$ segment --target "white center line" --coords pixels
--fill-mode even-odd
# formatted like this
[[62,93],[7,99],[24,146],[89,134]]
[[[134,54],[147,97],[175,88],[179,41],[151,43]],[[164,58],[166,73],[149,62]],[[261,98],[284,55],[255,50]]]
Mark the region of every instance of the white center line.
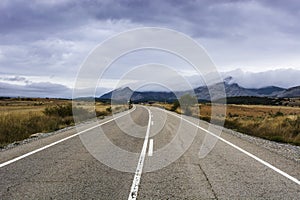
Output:
[[142,173],[144,161],[146,153],[149,136],[150,132],[151,116],[151,111],[147,108],[149,114],[149,118],[148,125],[145,137],[142,149],[139,159],[135,174],[132,184],[130,192],[128,199],[129,200],[134,200],[137,198],[138,190],[139,185]]
[[72,138],[86,132],[91,130],[108,123],[114,121],[114,120],[122,117],[132,112],[136,109],[136,106],[134,106],[134,108],[124,114],[121,115],[117,117],[115,117],[102,123],[87,129],[72,135],[57,141],[42,147],[27,153],[15,158],[0,164],[0,168],[1,168],[5,166],[15,162],[31,155],[46,149],[62,142]]
[[148,156],[150,156],[150,158],[153,154],[153,139],[150,139],[149,141],[149,145]]
[[166,111],[158,108],[155,108],[161,110],[170,114],[185,121],[190,124],[213,136],[217,138],[223,142],[234,148],[252,158],[264,165],[268,167],[278,173],[294,182],[299,185],[300,185],[300,181],[296,178],[279,169],[267,162],[250,153],[236,145],[230,142],[215,134],[203,128],[198,125],[193,123],[186,119],[181,116],[179,116],[175,114],[170,111]]

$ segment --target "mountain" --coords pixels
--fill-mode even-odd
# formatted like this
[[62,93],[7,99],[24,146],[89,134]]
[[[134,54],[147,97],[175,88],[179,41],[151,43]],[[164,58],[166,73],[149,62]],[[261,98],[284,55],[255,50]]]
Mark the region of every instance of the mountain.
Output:
[[285,97],[287,98],[296,97],[300,97],[300,86],[287,89],[282,88],[273,86],[265,87],[256,89],[250,88],[245,88],[241,86],[236,83],[230,84],[228,82],[224,82],[208,86],[204,86],[198,87],[193,90],[184,91],[166,92],[145,91],[145,92],[136,91],[132,91],[129,87],[121,88],[112,91],[105,94],[100,97],[100,100],[109,100],[111,99],[119,101],[127,101],[130,99],[135,102],[152,101],[164,101],[171,102],[181,96],[185,94],[195,94],[198,100],[211,101],[211,94],[214,101],[215,100],[223,98],[220,94],[220,89],[225,88],[225,92],[227,97],[276,97],[281,98]]
[[260,95],[271,96],[276,96],[281,92],[285,91],[285,89],[283,88],[278,87],[274,86],[268,86],[270,87],[265,87],[258,89],[248,89]]
[[242,87],[236,83],[230,84],[226,82],[222,83],[219,83],[208,87],[206,86],[202,86],[194,89],[194,91],[198,99],[209,100],[210,100],[210,96],[209,91],[216,96],[213,99],[223,98],[220,95],[218,98],[218,90],[220,90],[222,85],[223,85],[227,97],[244,97],[248,96],[263,97],[276,97],[280,94],[285,91],[285,90],[286,89],[273,86],[256,89],[250,89]]
[[112,91],[105,94],[100,97],[100,100],[111,100],[111,99],[115,101],[127,101],[130,99],[135,102],[154,101],[165,101],[170,102],[168,101],[173,101],[176,99],[177,99],[175,94],[171,92],[159,92],[147,91],[145,92],[133,91],[128,87],[124,87],[126,88],[120,88]]
[[278,97],[287,98],[300,97],[300,86],[296,86],[298,87],[293,87],[285,90],[281,92],[277,95]]
[[195,88],[194,91],[187,91],[177,92],[178,96],[180,96],[187,93],[189,94],[193,94],[194,93],[199,100],[209,100],[211,99],[211,95],[213,96],[212,99],[217,99],[222,98],[224,97],[220,95],[223,94],[219,91],[222,90],[224,88],[227,96],[235,97],[236,96],[254,96],[257,94],[250,90],[239,86],[239,85],[235,83],[233,84],[229,84],[225,82],[224,83],[220,83],[213,85],[206,87],[208,86],[203,86]]
[[101,96],[100,99],[112,99],[113,96],[113,99],[118,100],[126,100],[131,96],[133,92],[129,87],[124,87],[126,88],[119,88],[110,92],[107,93]]

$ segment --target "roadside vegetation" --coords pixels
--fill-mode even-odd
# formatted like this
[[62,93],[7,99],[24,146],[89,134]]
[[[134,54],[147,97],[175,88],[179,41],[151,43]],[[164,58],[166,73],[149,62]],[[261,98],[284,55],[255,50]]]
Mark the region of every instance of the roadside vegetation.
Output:
[[[216,114],[211,116],[211,103],[202,103],[198,104],[193,97],[186,95],[179,100],[172,103],[156,103],[152,105],[163,107],[168,110],[199,118],[212,123],[220,124],[221,120],[225,119],[224,127],[246,134],[279,142],[290,143],[296,145],[300,145],[300,107],[294,103],[300,101],[296,99],[286,101],[294,104],[265,105],[227,104],[225,116],[220,114],[225,105],[219,104],[216,105]],[[47,99],[29,98],[23,99],[19,98],[13,99],[6,99],[0,99],[0,148],[10,143],[28,138],[31,134],[49,132],[61,129],[75,124],[73,118],[71,101],[62,99]],[[85,106],[83,102],[78,101],[75,111],[77,117],[75,121],[83,121],[92,117],[96,114],[97,118],[102,118],[115,112],[120,112],[128,109],[128,105],[116,105],[112,106],[108,103],[98,102],[95,103],[95,110]],[[200,114],[196,111],[199,110]],[[239,100],[235,99],[235,102]]]
[[84,121],[96,116],[100,118],[104,118],[104,116],[110,115],[114,112],[119,112],[127,109],[129,106],[120,105],[116,105],[112,107],[108,104],[99,102],[95,102],[95,111],[84,107],[84,103],[77,102],[78,106],[74,109],[72,109],[72,105],[70,100],[46,99],[19,99],[0,99],[0,148],[10,143],[28,138],[31,135],[37,133],[44,133],[58,130],[75,124],[73,116],[73,110],[76,115],[76,122]]
[[[211,103],[202,103],[200,104],[195,104],[190,106],[191,113],[188,114],[190,115],[212,123],[220,124],[222,119],[225,119],[224,127],[246,134],[270,140],[284,143],[288,143],[296,145],[300,145],[300,107],[296,106],[287,106],[255,105],[246,105],[228,104],[226,108],[226,112],[225,116],[220,114],[222,109],[224,109],[224,105],[218,104],[216,106],[216,115],[211,116]],[[174,102],[173,104],[166,104],[160,103],[155,105],[166,108],[168,110],[185,114],[184,110],[181,109],[178,102]],[[199,107],[200,115],[197,111],[197,105]]]

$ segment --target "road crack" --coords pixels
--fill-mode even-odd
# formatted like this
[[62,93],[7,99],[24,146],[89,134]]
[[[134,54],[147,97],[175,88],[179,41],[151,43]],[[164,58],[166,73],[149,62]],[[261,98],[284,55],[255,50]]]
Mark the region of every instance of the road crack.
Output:
[[207,174],[205,172],[202,168],[200,164],[196,164],[198,165],[200,169],[203,173],[205,177],[205,178],[207,181],[212,192],[214,196],[214,199],[218,199],[216,192],[215,192],[211,183],[208,178]]

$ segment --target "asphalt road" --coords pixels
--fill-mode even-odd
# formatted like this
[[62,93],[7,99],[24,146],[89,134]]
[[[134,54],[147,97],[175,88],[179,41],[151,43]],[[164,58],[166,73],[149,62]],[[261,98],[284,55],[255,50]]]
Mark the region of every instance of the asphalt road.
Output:
[[199,151],[206,137],[216,137],[206,132],[207,123],[186,116],[182,121],[179,115],[167,112],[158,108],[137,106],[128,113],[121,113],[116,115],[117,119],[108,118],[97,122],[89,123],[78,126],[79,133],[73,129],[0,152],[0,199],[143,199],[300,199],[300,165],[295,161],[283,157],[262,147],[223,132],[212,150],[203,158],[199,158]]

